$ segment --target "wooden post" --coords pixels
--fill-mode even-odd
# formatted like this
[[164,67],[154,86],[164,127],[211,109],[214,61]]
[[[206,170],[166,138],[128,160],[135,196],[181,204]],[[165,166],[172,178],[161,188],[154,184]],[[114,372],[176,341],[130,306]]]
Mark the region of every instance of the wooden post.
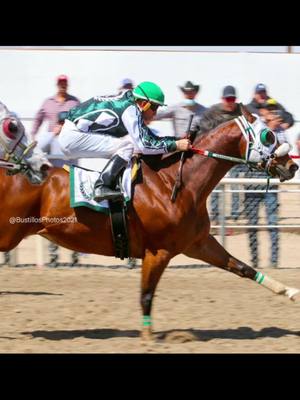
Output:
[[44,258],[45,260],[45,254],[44,250],[45,244],[45,240],[42,236],[38,235],[36,237],[36,266],[39,267],[44,267],[45,265]]
[[17,265],[18,257],[17,251],[18,253],[17,247],[9,252],[5,253],[7,257],[6,258],[7,265],[10,267],[14,267]]

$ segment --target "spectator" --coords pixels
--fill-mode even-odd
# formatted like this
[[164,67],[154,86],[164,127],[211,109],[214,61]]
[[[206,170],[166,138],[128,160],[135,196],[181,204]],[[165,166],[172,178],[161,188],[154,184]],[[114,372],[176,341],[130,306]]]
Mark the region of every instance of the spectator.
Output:
[[[221,103],[215,104],[205,111],[201,118],[199,128],[201,133],[212,130],[219,125],[225,122],[235,118],[241,115],[240,106],[236,101],[237,97],[236,90],[233,86],[229,85],[224,87],[222,92]],[[211,215],[212,221],[218,223],[219,213],[219,193],[213,192],[211,195]],[[231,212],[232,218],[237,219],[239,215],[239,197],[238,193],[233,193],[232,199]],[[230,171],[230,177],[237,177],[240,172],[245,170],[243,165],[238,165]],[[218,189],[217,185],[216,189]]]
[[235,101],[237,100],[236,90],[233,86],[229,85],[223,88],[221,102],[212,106],[204,112],[200,121],[199,129],[203,133],[209,131],[213,129],[222,123],[228,121],[241,115],[239,104]]
[[199,104],[195,99],[199,91],[200,86],[193,84],[191,81],[187,81],[184,86],[180,87],[184,97],[183,101],[175,105],[167,107],[163,110],[159,110],[153,120],[161,120],[167,118],[171,118],[172,120],[174,132],[174,136],[178,138],[182,138],[186,135],[188,126],[187,126],[190,115],[194,113],[194,116],[191,127],[191,131],[196,131],[200,121],[202,115],[206,109],[203,105]]
[[[49,150],[52,146],[52,150],[58,150],[57,143],[57,136],[61,128],[60,123],[58,120],[59,113],[69,111],[73,107],[79,105],[79,100],[75,97],[67,93],[68,85],[68,79],[66,75],[60,75],[57,79],[57,83],[58,91],[55,95],[45,100],[36,115],[33,123],[33,127],[31,132],[33,137],[38,141],[39,145]],[[48,122],[48,128],[46,132],[45,131],[37,133],[43,122]],[[51,144],[52,140],[54,140],[53,146]]]
[[[265,192],[265,185],[256,184],[245,185],[245,190],[260,190],[264,192],[253,192],[245,193],[245,213],[249,223],[249,225],[258,225],[259,215],[259,205],[264,203],[265,207],[268,225],[277,225],[278,219],[279,204],[278,199],[278,192],[271,192],[278,189],[278,185],[270,185],[269,191]],[[270,129],[277,133],[277,137],[280,143],[286,141],[284,133],[281,128],[283,119],[282,118],[282,109],[278,115],[278,113],[267,109],[265,104],[262,107],[265,122]],[[250,228],[249,233],[249,242],[253,267],[256,268],[259,266],[257,239],[257,229]],[[278,243],[278,228],[270,228],[271,248],[271,267],[277,267],[278,263],[278,252],[279,248]],[[245,176],[255,178],[264,178],[267,176],[262,172],[249,170]]]
[[134,88],[134,84],[132,80],[128,78],[126,78],[121,81],[121,86],[119,88],[119,94],[122,94],[124,91],[129,90],[133,90]]
[[299,156],[300,154],[300,134],[298,134],[296,141],[296,146],[298,154]]
[[261,111],[264,107],[265,103],[270,102],[276,102],[276,109],[283,110],[283,120],[281,124],[281,129],[287,129],[293,126],[294,120],[292,114],[285,110],[285,108],[279,103],[273,99],[268,95],[266,86],[262,83],[256,84],[254,95],[252,100],[247,106],[248,110],[253,113],[260,115]]
[[46,132],[42,135],[37,135],[38,141],[38,146],[46,153],[51,155],[55,155],[62,156],[62,158],[51,158],[51,163],[57,167],[61,167],[65,164],[76,164],[77,160],[69,160],[67,161],[63,159],[64,155],[60,147],[58,140],[58,136],[60,132],[65,120],[68,113],[66,110],[62,112],[58,113],[57,124],[56,124],[53,132]]
[[[300,155],[300,132],[297,136],[295,143],[296,151],[296,153],[299,157]],[[300,171],[298,170],[296,174],[296,179],[300,179]],[[297,166],[300,166],[300,162],[299,159],[295,159],[294,161],[299,165]]]

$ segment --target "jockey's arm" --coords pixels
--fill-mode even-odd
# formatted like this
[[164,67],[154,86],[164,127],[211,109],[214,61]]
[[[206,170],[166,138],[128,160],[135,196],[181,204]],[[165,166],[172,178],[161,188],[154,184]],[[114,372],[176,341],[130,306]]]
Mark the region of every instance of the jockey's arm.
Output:
[[176,138],[168,136],[166,137],[159,137],[154,134],[146,125],[143,121],[142,116],[136,108],[135,106],[131,106],[126,109],[122,115],[122,120],[124,125],[132,139],[134,143],[136,148],[143,154],[162,154],[176,151],[177,147]]

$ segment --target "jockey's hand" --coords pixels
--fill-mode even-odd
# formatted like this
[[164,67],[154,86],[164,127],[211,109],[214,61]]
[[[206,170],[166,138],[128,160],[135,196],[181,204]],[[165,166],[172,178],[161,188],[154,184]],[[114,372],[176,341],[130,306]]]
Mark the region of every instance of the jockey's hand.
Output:
[[191,141],[188,139],[181,139],[177,141],[176,140],[177,150],[182,151],[186,151],[190,149],[191,149]]

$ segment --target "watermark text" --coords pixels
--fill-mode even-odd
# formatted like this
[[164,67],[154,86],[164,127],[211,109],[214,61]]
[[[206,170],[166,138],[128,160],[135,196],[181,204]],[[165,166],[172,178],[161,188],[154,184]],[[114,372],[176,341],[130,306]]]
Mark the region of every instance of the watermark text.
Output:
[[9,223],[12,224],[42,224],[51,224],[72,223],[76,223],[77,221],[77,217],[75,216],[63,217],[32,217],[34,216],[26,217],[15,217],[13,216],[9,218]]

